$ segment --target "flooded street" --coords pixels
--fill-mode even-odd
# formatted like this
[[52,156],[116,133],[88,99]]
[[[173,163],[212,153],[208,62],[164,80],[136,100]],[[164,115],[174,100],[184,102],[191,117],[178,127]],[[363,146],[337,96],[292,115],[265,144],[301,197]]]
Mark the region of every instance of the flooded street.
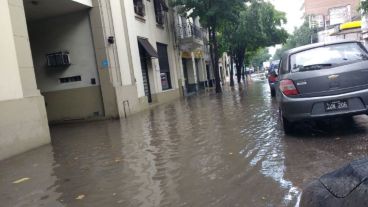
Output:
[[[254,79],[245,87],[232,89],[226,88],[222,95],[207,93],[172,102],[130,117],[126,120],[59,125],[51,127],[52,146],[45,146],[4,161],[0,162],[0,202],[3,207],[44,206],[60,207],[65,206],[97,206],[149,207],[164,206],[170,207],[239,206],[296,206],[302,188],[310,181],[352,160],[366,155],[368,146],[368,116],[358,116],[351,120],[336,119],[321,123],[304,123],[299,126],[293,136],[285,136],[278,121],[278,112],[277,103],[271,98],[267,81]],[[18,183],[12,183],[23,178],[30,178]]]

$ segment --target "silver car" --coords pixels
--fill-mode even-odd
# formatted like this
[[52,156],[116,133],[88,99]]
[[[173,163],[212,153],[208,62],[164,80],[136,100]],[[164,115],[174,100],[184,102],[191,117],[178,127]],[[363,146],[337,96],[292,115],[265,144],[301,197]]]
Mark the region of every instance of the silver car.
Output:
[[294,123],[301,120],[341,116],[350,116],[368,113],[368,52],[360,42],[352,41],[340,41],[338,42],[313,44],[293,49],[286,52],[281,59],[280,63],[278,80],[276,84],[276,95],[279,106],[280,116],[285,133],[290,133]]

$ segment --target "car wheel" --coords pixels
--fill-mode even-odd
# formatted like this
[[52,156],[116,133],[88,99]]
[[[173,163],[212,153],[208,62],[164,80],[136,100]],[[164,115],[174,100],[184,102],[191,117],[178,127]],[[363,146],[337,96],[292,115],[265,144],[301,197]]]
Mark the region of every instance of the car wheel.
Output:
[[289,121],[284,117],[281,109],[279,109],[279,115],[282,127],[285,133],[286,134],[290,134],[292,131],[293,127],[293,123]]
[[271,89],[271,97],[275,97],[276,93],[275,89]]

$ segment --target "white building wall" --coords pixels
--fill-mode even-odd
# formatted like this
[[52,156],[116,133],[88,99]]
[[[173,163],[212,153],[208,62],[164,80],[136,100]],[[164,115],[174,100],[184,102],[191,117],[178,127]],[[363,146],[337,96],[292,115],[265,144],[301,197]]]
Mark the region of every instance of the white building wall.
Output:
[[45,108],[44,100],[37,89],[33,70],[33,66],[29,44],[26,24],[24,12],[23,1],[5,0],[0,0],[0,15],[1,13],[0,24],[1,29],[0,36],[0,60],[2,64],[0,68],[0,160],[5,159],[11,156],[24,152],[42,145],[50,143],[50,137]]
[[[176,62],[174,53],[174,49],[171,35],[169,31],[168,17],[165,21],[164,28],[161,28],[156,25],[156,19],[154,9],[154,4],[153,0],[150,1],[144,1],[146,14],[142,20],[135,14],[133,1],[124,1],[125,13],[127,20],[127,24],[129,39],[130,46],[132,57],[132,64],[135,78],[137,85],[138,97],[144,97],[143,79],[142,75],[138,43],[137,37],[147,38],[152,46],[157,49],[156,43],[161,43],[167,45],[172,84],[173,89],[178,89],[176,70]],[[154,94],[162,92],[158,59],[154,58],[152,60],[152,68],[149,68],[151,76],[150,77],[151,90],[152,94]]]
[[8,6],[8,1],[0,0],[0,12],[1,16],[0,21],[1,32],[0,45],[0,60],[2,64],[1,68],[0,83],[0,101],[5,100],[15,99],[23,97],[22,86],[20,78],[19,67],[17,60],[16,50],[15,45],[12,28],[10,14]]
[[[37,81],[38,88],[43,92],[57,91],[71,89],[94,86],[91,83],[91,79],[95,79],[96,83],[95,85],[99,85],[99,80],[95,56],[89,19],[88,11],[83,11],[38,21],[29,23],[29,31],[32,49],[32,53]],[[59,68],[47,67],[46,54],[60,51],[69,51],[70,55],[71,65],[63,68]],[[59,79],[73,76],[81,76],[82,81],[66,83],[61,83]],[[49,28],[46,30],[43,28]]]
[[120,66],[120,70],[121,84],[124,85],[131,85],[132,83],[131,70],[131,66],[129,58],[129,54],[128,50],[130,46],[129,41],[127,35],[128,34],[125,29],[126,27],[124,19],[125,17],[125,11],[122,10],[124,5],[121,4],[121,1],[111,0],[110,1],[112,19],[114,31],[116,42],[116,47],[118,59],[118,65]]

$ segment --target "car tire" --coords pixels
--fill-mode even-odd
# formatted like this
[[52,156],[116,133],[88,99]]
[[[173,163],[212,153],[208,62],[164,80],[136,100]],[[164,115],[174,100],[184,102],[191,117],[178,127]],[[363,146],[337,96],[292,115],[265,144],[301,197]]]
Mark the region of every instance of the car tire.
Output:
[[271,97],[275,97],[276,93],[275,89],[271,89]]
[[285,134],[289,134],[292,133],[293,125],[293,123],[287,120],[283,115],[283,113],[281,109],[279,109],[279,113],[281,124]]

